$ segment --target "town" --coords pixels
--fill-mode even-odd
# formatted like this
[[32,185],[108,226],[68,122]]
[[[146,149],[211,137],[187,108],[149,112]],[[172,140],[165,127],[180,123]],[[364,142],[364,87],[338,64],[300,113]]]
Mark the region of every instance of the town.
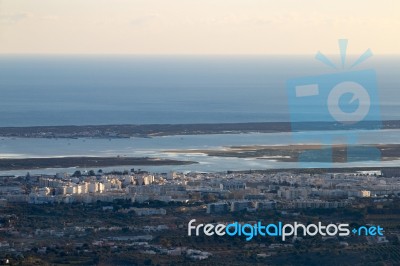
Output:
[[[384,168],[380,171],[361,171],[313,173],[291,171],[261,172],[232,172],[208,173],[186,172],[152,173],[138,169],[107,173],[101,170],[77,171],[73,174],[61,173],[46,175],[4,176],[0,178],[0,252],[3,263],[18,262],[32,265],[47,262],[75,261],[82,264],[93,264],[110,259],[114,256],[124,262],[152,265],[173,259],[177,263],[195,264],[204,260],[212,261],[231,253],[235,255],[235,249],[244,248],[249,251],[239,257],[242,262],[278,262],[283,259],[278,254],[286,254],[287,263],[303,252],[307,252],[309,261],[325,252],[341,252],[341,259],[353,256],[360,250],[370,250],[372,258],[381,261],[383,257],[390,261],[400,262],[400,230],[399,226],[400,212],[400,174],[397,168],[389,169]],[[261,219],[311,222],[318,219],[323,221],[357,223],[383,226],[385,230],[384,236],[348,237],[323,237],[318,239],[297,237],[283,243],[275,239],[255,239],[248,243],[238,237],[233,244],[227,239],[191,238],[187,236],[187,223],[193,218],[206,222],[256,221]]]

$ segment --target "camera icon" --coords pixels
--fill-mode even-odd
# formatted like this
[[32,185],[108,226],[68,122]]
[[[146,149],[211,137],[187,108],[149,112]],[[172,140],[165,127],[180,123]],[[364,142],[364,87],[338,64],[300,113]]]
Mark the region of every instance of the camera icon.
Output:
[[[287,81],[287,91],[289,102],[289,107],[292,130],[300,130],[305,128],[301,122],[339,123],[342,129],[351,129],[358,125],[362,124],[363,129],[381,129],[381,123],[379,105],[379,97],[377,87],[376,74],[373,69],[366,70],[338,73],[316,76],[295,78]],[[307,125],[307,130],[320,128],[319,124],[311,123]]]
[[380,114],[379,99],[376,74],[373,69],[352,71],[305,77],[301,77],[288,80],[286,85],[289,104],[289,109],[292,132],[296,143],[306,143],[319,144],[321,148],[307,150],[300,153],[298,161],[308,167],[330,167],[337,158],[333,156],[335,150],[344,150],[347,156],[342,156],[343,162],[367,161],[380,161],[380,150],[375,148],[358,144],[359,129],[382,129],[382,124]]

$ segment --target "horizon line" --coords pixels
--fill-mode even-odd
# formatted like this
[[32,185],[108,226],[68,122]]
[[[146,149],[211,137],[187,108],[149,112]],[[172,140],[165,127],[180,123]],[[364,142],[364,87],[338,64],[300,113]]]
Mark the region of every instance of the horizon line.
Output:
[[[272,54],[263,53],[255,54],[250,53],[248,54],[235,54],[213,53],[204,54],[192,53],[173,53],[169,54],[159,53],[147,53],[143,54],[133,53],[1,53],[0,51],[0,56],[139,56],[144,56],[148,57],[155,56],[200,56],[198,57],[205,56],[228,56],[233,57],[238,56],[236,57],[249,56],[316,56],[317,51],[314,53],[307,53],[285,54],[286,53]],[[374,53],[374,56],[400,56],[400,53],[394,54],[396,53]],[[324,55],[333,56],[340,56],[340,53],[327,53]],[[346,56],[359,56],[359,54],[351,53]]]

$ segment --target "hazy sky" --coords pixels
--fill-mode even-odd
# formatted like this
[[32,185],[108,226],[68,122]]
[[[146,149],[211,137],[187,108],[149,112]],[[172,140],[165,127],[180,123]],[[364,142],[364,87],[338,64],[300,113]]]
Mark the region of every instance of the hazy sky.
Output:
[[4,0],[0,1],[0,53],[102,53],[157,54],[312,54],[319,50],[328,54],[337,52],[337,38],[349,38],[349,53],[358,54],[370,48],[377,54],[400,54],[400,0],[394,0]]

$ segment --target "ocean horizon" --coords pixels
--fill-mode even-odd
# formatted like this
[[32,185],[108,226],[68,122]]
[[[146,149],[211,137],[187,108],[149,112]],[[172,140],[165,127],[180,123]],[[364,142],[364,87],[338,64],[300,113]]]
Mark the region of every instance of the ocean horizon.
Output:
[[[296,77],[321,75],[343,71],[332,69],[322,64],[310,56],[128,56],[121,55],[97,56],[79,56],[1,55],[0,60],[0,126],[91,125],[124,124],[173,124],[267,122],[290,121],[285,85],[287,80]],[[375,56],[358,67],[350,70],[375,69],[377,73],[381,110],[383,120],[393,120],[400,119],[400,95],[397,91],[400,79],[397,74],[400,56]]]

